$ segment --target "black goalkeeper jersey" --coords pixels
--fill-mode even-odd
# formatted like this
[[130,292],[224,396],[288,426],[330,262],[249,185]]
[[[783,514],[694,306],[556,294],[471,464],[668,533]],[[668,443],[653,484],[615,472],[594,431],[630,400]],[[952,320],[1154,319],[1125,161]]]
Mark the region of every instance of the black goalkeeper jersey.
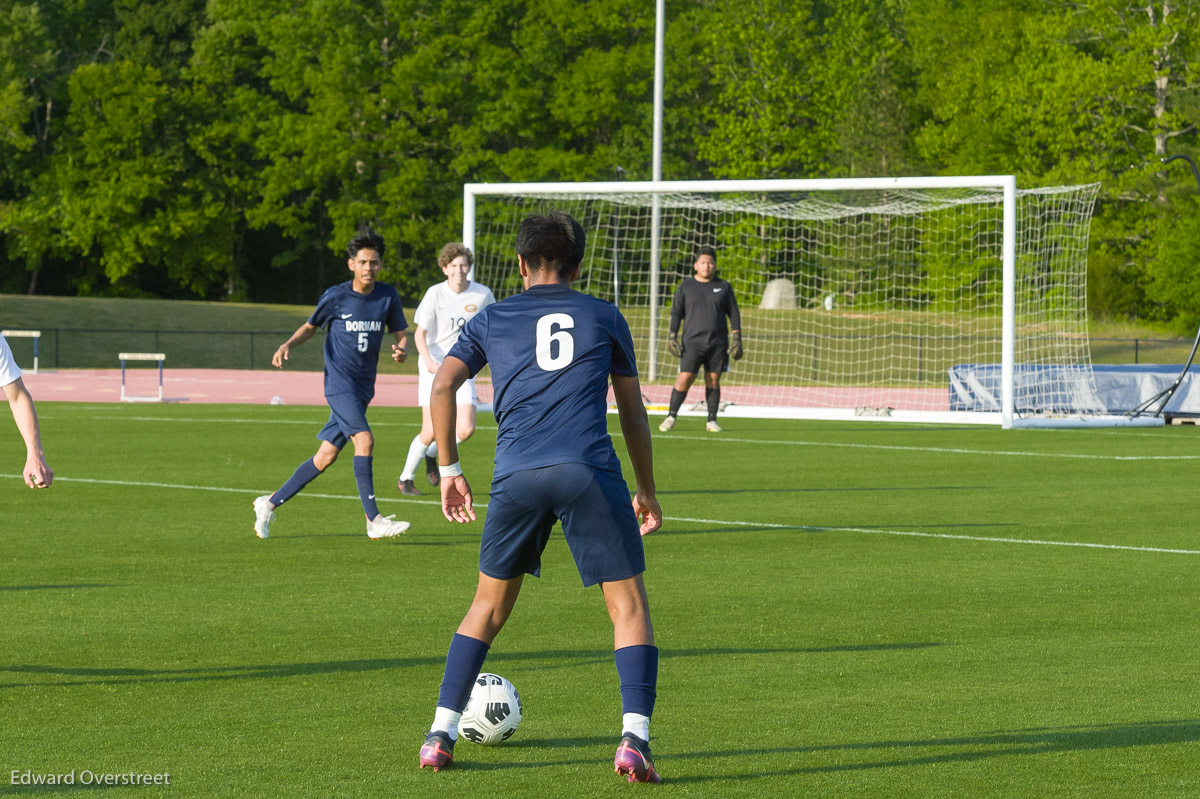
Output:
[[[708,348],[715,346],[728,347],[728,329],[740,330],[740,315],[732,287],[724,280],[717,277],[705,283],[688,276],[681,283],[674,298],[670,321],[670,333],[675,334],[683,323],[682,341],[688,346]],[[730,328],[726,327],[726,316],[729,320]]]

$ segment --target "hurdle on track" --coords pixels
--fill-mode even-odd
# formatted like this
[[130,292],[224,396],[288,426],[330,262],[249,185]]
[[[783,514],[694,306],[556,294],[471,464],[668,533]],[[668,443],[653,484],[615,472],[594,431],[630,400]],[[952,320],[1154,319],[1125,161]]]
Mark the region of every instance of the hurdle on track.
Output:
[[33,368],[25,371],[31,374],[38,374],[39,344],[41,334],[41,330],[0,330],[0,334],[7,338],[22,337],[29,338],[33,338]]
[[[163,363],[166,355],[162,353],[135,353],[123,352],[118,355],[121,365],[121,401],[130,402],[164,402],[163,383]],[[126,394],[126,361],[158,361],[158,396],[131,396]]]

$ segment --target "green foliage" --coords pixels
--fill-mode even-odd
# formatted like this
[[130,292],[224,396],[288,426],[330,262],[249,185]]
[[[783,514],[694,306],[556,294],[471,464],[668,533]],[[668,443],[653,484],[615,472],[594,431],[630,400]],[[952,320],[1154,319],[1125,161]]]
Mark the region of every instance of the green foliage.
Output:
[[1156,304],[1156,317],[1175,321],[1177,330],[1194,330],[1200,323],[1200,202],[1193,196],[1176,199],[1171,205],[1168,224],[1161,225],[1159,235],[1153,243],[1154,258],[1145,289],[1148,298]]
[[1169,221],[1161,207],[1170,184],[1188,180],[1183,171],[1150,177],[1144,166],[1167,154],[1167,142],[1194,142],[1194,128],[1186,111],[1195,107],[1195,60],[1200,21],[1189,3],[1114,3],[1045,4],[1032,0],[961,4],[952,0],[918,0],[909,16],[922,103],[932,112],[916,139],[923,156],[950,174],[1016,173],[1021,186],[1104,181],[1104,188],[1094,226],[1089,296],[1092,312],[1103,317],[1143,314],[1160,319],[1180,311],[1159,302],[1147,305],[1144,288],[1157,256],[1155,251]]
[[[276,296],[275,284],[302,275],[305,302],[340,275],[343,242],[360,227],[373,226],[390,241],[386,277],[412,300],[440,276],[433,262],[439,245],[460,235],[463,182],[600,180],[650,178],[654,43],[654,5],[638,0],[164,0],[0,0],[0,233],[4,238],[0,290],[236,299]],[[1021,187],[1104,181],[1093,233],[1091,307],[1098,317],[1139,316],[1184,322],[1200,313],[1189,291],[1170,286],[1181,279],[1186,240],[1176,224],[1178,196],[1193,190],[1184,170],[1154,171],[1163,155],[1200,151],[1194,120],[1200,112],[1200,13],[1193,4],[1030,0],[673,0],[667,7],[663,164],[667,179],[1016,173]]]

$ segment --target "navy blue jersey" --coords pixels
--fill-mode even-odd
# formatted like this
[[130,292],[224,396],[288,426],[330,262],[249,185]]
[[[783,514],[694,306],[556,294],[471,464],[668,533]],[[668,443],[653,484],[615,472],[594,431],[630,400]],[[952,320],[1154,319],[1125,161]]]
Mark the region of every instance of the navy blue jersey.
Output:
[[598,469],[620,472],[620,464],[607,431],[607,396],[609,375],[637,376],[633,344],[626,320],[613,305],[559,284],[538,285],[483,309],[467,323],[449,354],[465,363],[473,377],[486,364],[490,365],[493,388],[493,408],[498,427],[494,478],[520,470],[566,463],[584,463]]
[[324,347],[325,377],[325,396],[348,393],[367,401],[373,398],[379,355],[385,329],[390,332],[406,329],[407,325],[399,295],[391,285],[376,282],[371,294],[360,294],[352,288],[352,280],[325,290],[308,323],[319,328],[329,328]]

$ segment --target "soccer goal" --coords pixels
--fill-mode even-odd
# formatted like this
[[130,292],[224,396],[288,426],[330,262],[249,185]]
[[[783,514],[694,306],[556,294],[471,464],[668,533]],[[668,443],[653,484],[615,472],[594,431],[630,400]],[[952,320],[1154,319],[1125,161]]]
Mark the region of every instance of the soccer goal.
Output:
[[631,324],[648,398],[664,403],[677,370],[665,347],[671,302],[680,280],[691,275],[697,248],[714,246],[720,275],[733,285],[740,307],[745,355],[721,381],[726,414],[802,418],[977,422],[1010,426],[1155,424],[1106,414],[1092,374],[1086,315],[1086,256],[1091,216],[1099,184],[1019,190],[1012,176],[871,179],[501,184],[467,184],[464,189],[464,241],[476,252],[474,279],[490,287],[499,299],[522,289],[513,254],[516,227],[526,215],[559,208],[577,218],[588,233],[588,248],[577,288],[617,304]]

